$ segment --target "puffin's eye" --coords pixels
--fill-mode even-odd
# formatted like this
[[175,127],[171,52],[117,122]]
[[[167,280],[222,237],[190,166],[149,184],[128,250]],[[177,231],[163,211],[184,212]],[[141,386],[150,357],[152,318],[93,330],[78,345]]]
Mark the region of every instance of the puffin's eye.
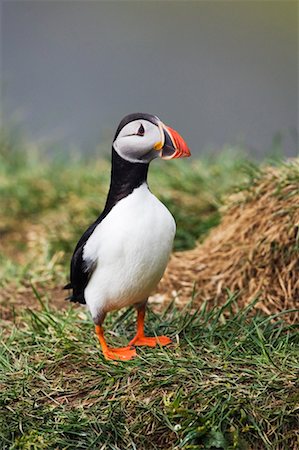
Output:
[[145,133],[144,126],[141,124],[138,130],[137,135],[140,136],[144,136],[144,131]]

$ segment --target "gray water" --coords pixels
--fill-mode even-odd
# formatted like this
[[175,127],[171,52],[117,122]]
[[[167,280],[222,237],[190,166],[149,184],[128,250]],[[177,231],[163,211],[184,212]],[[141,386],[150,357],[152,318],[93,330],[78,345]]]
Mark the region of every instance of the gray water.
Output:
[[10,0],[1,2],[1,27],[2,47],[1,70],[2,92],[2,117],[8,122],[17,117],[32,139],[49,139],[65,148],[75,146],[85,151],[94,151],[97,144],[103,141],[109,142],[120,119],[128,113],[138,111],[154,113],[184,136],[193,153],[221,148],[225,144],[245,144],[254,155],[265,155],[281,137],[284,155],[296,155],[298,147],[298,45],[297,37],[298,19],[298,2],[292,1],[183,1],[179,2],[169,1],[18,1]]

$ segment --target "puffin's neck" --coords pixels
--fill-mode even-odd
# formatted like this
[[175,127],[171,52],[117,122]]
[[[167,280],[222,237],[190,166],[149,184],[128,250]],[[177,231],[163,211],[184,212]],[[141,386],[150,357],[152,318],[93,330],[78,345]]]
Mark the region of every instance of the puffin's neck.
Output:
[[147,163],[130,162],[120,157],[112,146],[112,161],[111,178],[110,187],[104,211],[108,213],[116,203],[127,196],[132,193],[135,188],[137,188],[147,181],[147,176],[149,164]]

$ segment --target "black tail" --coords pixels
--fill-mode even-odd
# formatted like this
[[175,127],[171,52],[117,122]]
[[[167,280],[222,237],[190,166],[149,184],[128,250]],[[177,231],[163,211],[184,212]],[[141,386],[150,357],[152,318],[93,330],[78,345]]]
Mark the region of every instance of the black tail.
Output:
[[71,283],[69,283],[63,287],[64,290],[68,290],[73,289],[73,293],[67,297],[66,296],[65,300],[76,303],[85,304],[86,304],[86,302],[84,296],[84,292],[79,292],[75,289],[74,288]]
[[86,304],[86,303],[85,299],[83,295],[79,295],[75,296],[74,294],[72,295],[71,295],[65,298],[65,300],[75,303]]

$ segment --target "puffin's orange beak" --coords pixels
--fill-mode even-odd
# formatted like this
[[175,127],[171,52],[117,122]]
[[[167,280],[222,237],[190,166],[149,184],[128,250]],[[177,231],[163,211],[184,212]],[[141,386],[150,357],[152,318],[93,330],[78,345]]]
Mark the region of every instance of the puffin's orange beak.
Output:
[[154,148],[160,151],[159,156],[163,159],[168,160],[178,158],[187,157],[191,156],[190,151],[186,143],[179,133],[170,127],[165,125],[161,122],[159,127],[163,136],[163,140]]

